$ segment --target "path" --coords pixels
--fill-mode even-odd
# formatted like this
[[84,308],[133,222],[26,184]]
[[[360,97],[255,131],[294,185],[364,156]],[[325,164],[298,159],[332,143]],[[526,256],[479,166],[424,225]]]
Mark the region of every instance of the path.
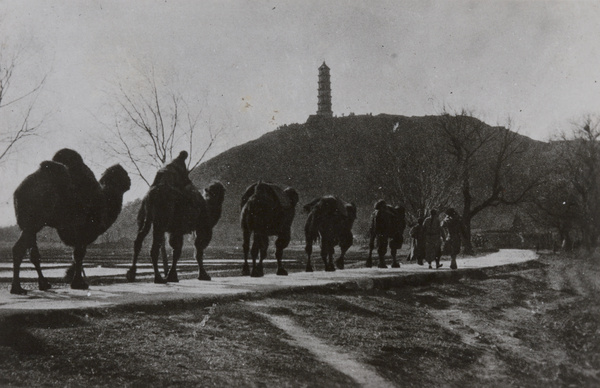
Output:
[[486,268],[502,265],[521,263],[536,259],[537,255],[533,251],[519,250],[503,250],[481,257],[458,260],[459,270],[451,271],[447,261],[442,269],[434,270],[414,264],[403,264],[401,269],[362,268],[339,270],[334,272],[294,273],[284,277],[269,274],[261,278],[254,278],[237,276],[214,278],[209,282],[200,282],[195,279],[184,279],[179,282],[162,285],[144,282],[127,283],[93,286],[85,291],[60,288],[43,291],[32,290],[25,296],[13,295],[8,292],[9,283],[4,290],[0,290],[0,316],[22,313],[44,312],[56,310],[107,308],[126,308],[131,305],[144,305],[160,307],[168,303],[198,303],[222,300],[256,297],[279,291],[287,291],[295,289],[304,290],[312,288],[327,287],[366,289],[372,288],[377,284],[399,284],[410,281],[428,280],[432,276],[458,276],[471,270]]

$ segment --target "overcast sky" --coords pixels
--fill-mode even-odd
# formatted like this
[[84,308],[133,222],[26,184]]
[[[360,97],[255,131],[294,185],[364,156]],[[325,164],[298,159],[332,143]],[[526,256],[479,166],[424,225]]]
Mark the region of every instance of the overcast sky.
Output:
[[[12,193],[20,181],[57,150],[68,146],[80,151],[97,176],[114,160],[99,151],[96,141],[106,130],[100,122],[110,121],[105,108],[113,103],[117,83],[134,89],[141,69],[152,66],[163,83],[197,102],[211,119],[229,128],[215,152],[249,141],[283,124],[300,123],[317,110],[317,69],[325,60],[331,70],[333,115],[390,113],[410,116],[436,114],[444,106],[470,109],[489,124],[504,124],[509,116],[515,128],[534,139],[545,140],[558,129],[587,114],[600,112],[600,1],[422,1],[352,1],[259,1],[134,1],[74,1],[1,0],[0,5],[0,29],[2,56],[17,50],[21,53],[12,88],[17,91],[47,76],[46,83],[36,102],[36,115],[44,114],[44,136],[31,140],[0,167],[4,184],[0,188],[0,225],[13,224]],[[126,202],[142,194],[146,187],[134,180],[134,189],[126,195]],[[10,125],[10,120],[0,117],[3,126]]]

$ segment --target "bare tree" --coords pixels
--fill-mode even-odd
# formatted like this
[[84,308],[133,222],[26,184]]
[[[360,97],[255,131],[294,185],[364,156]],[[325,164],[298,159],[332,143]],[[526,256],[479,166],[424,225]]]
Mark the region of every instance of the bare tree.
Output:
[[44,119],[36,120],[32,119],[32,113],[38,96],[46,81],[46,77],[43,77],[41,81],[25,91],[19,93],[14,91],[15,72],[19,64],[19,54],[10,55],[4,49],[0,48],[0,114],[3,124],[0,130],[0,163],[4,162],[7,156],[16,150],[18,145],[27,138],[36,135]]
[[144,87],[141,91],[127,90],[121,83],[118,88],[119,95],[117,99],[118,113],[112,127],[108,126],[113,136],[111,140],[106,142],[107,150],[122,159],[146,184],[150,185],[153,174],[182,150],[187,150],[190,156],[188,160],[188,169],[193,169],[201,163],[224,130],[224,126],[215,126],[209,114],[203,118],[201,106],[192,107],[181,93],[172,92],[165,86],[159,85],[153,71],[148,75],[144,75]]
[[574,223],[581,233],[584,245],[589,248],[597,246],[600,233],[600,118],[588,116],[574,125],[570,131],[562,132],[559,136],[558,148],[559,152],[558,164],[557,168],[565,183],[567,196],[572,209]]
[[446,143],[447,151],[454,161],[461,187],[463,221],[467,233],[464,252],[468,254],[472,254],[471,233],[471,222],[473,217],[488,207],[501,205],[516,205],[526,200],[528,195],[539,183],[539,179],[531,179],[520,159],[527,152],[527,144],[522,136],[510,130],[510,120],[508,127],[490,127],[478,119],[474,118],[472,114],[464,109],[460,113],[450,114],[444,109],[438,120],[437,124],[441,130]]
[[564,173],[556,171],[548,172],[549,178],[537,191],[534,200],[530,203],[528,214],[537,224],[558,230],[558,237],[567,251],[573,246],[573,240],[574,234],[580,214],[576,199],[573,194],[573,190],[569,181]]
[[378,191],[378,198],[387,200],[395,204],[402,204],[405,208],[409,223],[414,223],[420,216],[426,214],[427,209],[448,207],[455,202],[459,187],[456,183],[456,172],[453,164],[444,152],[444,144],[435,128],[423,122],[419,123],[402,123],[398,122],[385,128],[372,129],[373,133],[371,146],[374,151],[367,155],[366,164],[373,167],[367,177],[367,184],[374,190]]

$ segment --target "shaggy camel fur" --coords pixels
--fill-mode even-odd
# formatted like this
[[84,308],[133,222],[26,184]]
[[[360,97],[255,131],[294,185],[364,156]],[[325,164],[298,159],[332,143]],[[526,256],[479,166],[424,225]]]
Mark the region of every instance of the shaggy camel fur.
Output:
[[371,218],[370,232],[369,255],[366,264],[367,267],[372,267],[372,254],[375,244],[375,239],[377,241],[379,261],[378,268],[387,268],[385,261],[385,255],[387,251],[388,241],[392,258],[392,268],[399,268],[400,265],[396,258],[397,250],[402,247],[403,239],[403,234],[406,227],[405,214],[405,209],[401,206],[395,206],[387,205],[385,201],[379,200],[375,205],[374,211]]
[[[205,189],[203,194],[191,186],[182,191],[167,185],[152,186],[142,202],[138,215],[138,232],[134,245],[133,262],[127,274],[128,281],[135,281],[137,262],[143,241],[152,227],[153,230],[153,239],[150,253],[155,276],[154,282],[160,284],[168,282],[178,282],[177,263],[181,255],[184,235],[195,232],[195,255],[198,266],[198,280],[211,280],[210,276],[205,270],[203,264],[203,254],[212,239],[212,230],[220,218],[225,194],[225,187],[219,182],[215,182]],[[165,243],[165,233],[169,233],[169,244],[173,248],[172,263],[166,279],[161,276],[158,266],[158,257],[160,249]]]
[[37,234],[45,225],[56,229],[61,240],[67,245],[73,247],[73,265],[67,272],[67,279],[71,281],[71,289],[87,289],[88,285],[82,277],[82,265],[87,246],[93,242],[113,224],[121,211],[123,195],[130,187],[130,179],[126,171],[118,164],[107,169],[98,182],[77,152],[69,149],[63,149],[56,153],[52,161],[43,161],[39,169],[27,177],[17,188],[14,194],[14,204],[17,223],[22,231],[20,236],[13,248],[13,276],[11,294],[27,294],[20,284],[20,266],[25,255],[29,251],[31,260],[37,270],[39,289],[44,291],[52,287],[44,277],[41,270],[39,250],[37,244]]
[[335,267],[333,261],[334,249],[336,245],[340,245],[341,253],[340,257],[336,260],[335,265],[340,269],[344,269],[344,256],[346,252],[353,243],[353,235],[351,230],[356,216],[356,206],[352,203],[347,203],[333,196],[325,196],[317,199],[304,206],[304,211],[309,214],[305,224],[305,236],[306,242],[305,251],[307,255],[307,259],[306,272],[313,272],[313,267],[311,261],[313,243],[320,237],[321,256],[324,263],[326,271],[335,271]]
[[[291,225],[295,216],[295,207],[299,200],[297,192],[292,188],[281,189],[278,185],[271,183],[258,182],[248,187],[242,197],[241,202],[241,225],[243,233],[243,243],[244,265],[241,273],[246,276],[259,277],[264,276],[263,261],[266,257],[269,240],[269,236],[278,236],[275,242],[276,250],[275,254],[277,262],[277,275],[287,275],[282,262],[283,251],[289,244],[291,237]],[[252,271],[250,271],[248,260],[249,251],[252,257]],[[253,244],[250,252],[250,239],[253,235]],[[260,252],[260,259],[257,265],[257,258]]]

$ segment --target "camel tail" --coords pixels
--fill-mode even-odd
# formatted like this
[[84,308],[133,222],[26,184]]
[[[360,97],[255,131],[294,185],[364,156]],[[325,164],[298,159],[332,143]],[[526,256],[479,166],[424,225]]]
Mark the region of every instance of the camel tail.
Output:
[[144,226],[147,221],[148,215],[146,204],[146,200],[144,199],[141,204],[140,208],[137,215],[137,220],[138,230],[141,230]]

